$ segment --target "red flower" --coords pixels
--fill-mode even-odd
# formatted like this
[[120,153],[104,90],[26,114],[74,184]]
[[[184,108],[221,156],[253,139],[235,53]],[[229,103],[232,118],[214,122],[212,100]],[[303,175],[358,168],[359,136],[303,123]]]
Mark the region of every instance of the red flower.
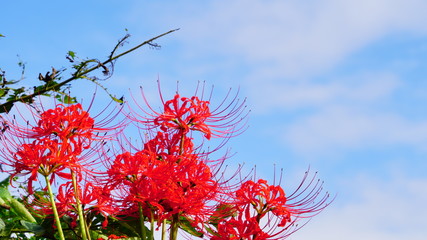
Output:
[[242,214],[240,214],[237,219],[233,217],[227,220],[223,220],[218,223],[217,227],[218,231],[210,237],[210,240],[264,240],[268,239],[269,235],[261,230],[259,224],[254,217],[246,219],[243,219]]
[[291,211],[287,206],[287,199],[285,195],[284,190],[279,186],[268,185],[267,180],[259,179],[257,183],[250,180],[243,183],[240,189],[235,193],[237,205],[246,206],[251,205],[256,211],[260,220],[267,212],[271,212],[275,215],[281,219],[278,226],[282,227],[286,225],[286,223],[290,222]]
[[208,108],[209,102],[207,101],[201,101],[198,97],[194,96],[192,98],[180,97],[177,93],[174,98],[164,103],[164,112],[155,118],[153,122],[156,126],[160,126],[161,130],[166,132],[171,130],[175,130],[181,134],[179,135],[186,135],[190,130],[202,132],[207,139],[210,139],[212,134],[210,129],[205,123],[211,115],[209,107]]
[[99,142],[105,139],[105,135],[98,137],[99,133],[119,127],[119,125],[112,128],[100,128],[111,120],[104,119],[100,125],[95,125],[94,119],[89,116],[89,113],[83,110],[80,104],[66,106],[59,104],[56,108],[48,110],[41,113],[33,112],[34,117],[37,122],[36,126],[31,126],[29,122],[25,127],[14,120],[4,119],[4,123],[7,127],[1,138],[2,147],[0,150],[0,163],[13,168],[7,170],[12,176],[30,174],[28,184],[30,194],[33,191],[32,186],[33,181],[37,180],[38,172],[44,176],[51,176],[50,181],[53,182],[56,175],[70,180],[70,171],[74,171],[81,180],[82,171],[90,171],[89,168],[94,164],[93,160],[88,159],[93,155],[89,148],[92,147],[95,140]]
[[56,108],[47,110],[41,114],[37,126],[32,129],[33,134],[29,134],[30,137],[41,137],[53,135],[64,141],[68,139],[73,139],[76,137],[90,139],[92,139],[95,130],[94,127],[95,123],[93,118],[90,117],[89,113],[83,110],[81,104],[66,106],[59,104]]
[[194,139],[184,136],[175,135],[159,131],[155,137],[144,144],[144,150],[157,154],[159,158],[165,158],[161,155],[170,155],[191,154],[195,152],[193,140]]
[[[127,236],[117,236],[113,234],[112,234],[108,236],[108,240],[117,239],[127,238]],[[99,238],[96,240],[106,240],[103,238]]]
[[227,208],[218,210],[212,215],[211,220],[216,228],[211,236],[211,240],[242,239],[283,239],[287,237],[298,229],[294,224],[298,219],[305,218],[309,218],[315,215],[325,208],[330,202],[328,193],[321,195],[323,189],[322,186],[314,181],[314,176],[306,185],[307,173],[301,184],[296,191],[287,197],[283,189],[278,185],[269,185],[266,180],[260,179],[256,182],[250,180],[243,183],[229,202],[221,204]]
[[11,174],[12,178],[17,175],[23,175],[30,174],[28,181],[28,189],[29,193],[33,193],[32,182],[37,180],[38,172],[44,176],[51,176],[51,182],[53,182],[56,175],[68,179],[72,178],[69,173],[63,171],[67,169],[79,169],[80,167],[74,155],[62,150],[60,145],[56,140],[42,139],[40,140],[36,140],[31,143],[19,146],[18,150],[13,154],[11,159],[6,164],[12,167]]
[[155,111],[148,103],[143,93],[142,95],[149,110],[139,107],[147,116],[140,115],[133,110],[134,114],[130,119],[136,122],[142,123],[146,129],[160,128],[161,131],[176,134],[180,136],[185,135],[192,131],[202,132],[205,138],[209,140],[212,136],[228,138],[234,135],[241,133],[244,129],[244,124],[240,125],[241,121],[246,117],[245,107],[245,100],[241,101],[236,96],[231,99],[227,96],[217,107],[211,108],[211,104],[210,100],[203,100],[202,97],[195,96],[189,97],[182,97],[177,93],[172,100],[163,101],[163,97],[160,93],[163,106],[163,112]]
[[[91,182],[85,182],[83,187],[78,186],[79,200],[83,207],[84,214],[87,215],[90,213],[97,214],[101,214],[105,218],[102,224],[102,227],[107,227],[108,221],[108,216],[113,215],[119,210],[111,197],[110,190],[108,186],[102,186],[96,185]],[[60,186],[60,189],[64,189],[65,194],[66,193],[63,197],[71,200],[65,200],[62,204],[71,204],[69,207],[74,207],[75,205],[74,189],[71,182],[69,182]],[[77,211],[75,208],[74,210],[76,213]]]
[[[111,197],[109,186],[99,186],[89,182],[84,182],[84,187],[78,186],[79,200],[83,208],[84,216],[95,216],[100,214],[104,217],[104,221],[102,223],[102,227],[107,227],[108,221],[108,216],[116,214],[118,209]],[[76,207],[75,191],[72,185],[72,182],[68,182],[59,186],[55,201],[58,212],[60,216],[67,215],[73,219],[72,225],[77,226],[78,211]],[[40,198],[33,201],[32,206],[37,212],[43,215],[53,216],[53,213],[50,202],[47,198]]]
[[[210,200],[214,200],[218,192],[218,184],[214,179],[209,167],[198,159],[182,155],[163,155],[162,159],[157,158],[157,154],[142,150],[133,155],[129,153],[122,154],[117,157],[113,165],[109,168],[108,172],[111,184],[122,190],[120,192],[122,201],[127,203],[122,206],[132,206],[137,207],[139,202],[146,210],[148,218],[152,214],[156,215],[156,220],[160,223],[164,219],[168,219],[174,214],[179,214],[183,216],[190,216],[194,219],[200,219],[210,214],[210,207],[206,206]],[[137,208],[129,211],[137,212]]]

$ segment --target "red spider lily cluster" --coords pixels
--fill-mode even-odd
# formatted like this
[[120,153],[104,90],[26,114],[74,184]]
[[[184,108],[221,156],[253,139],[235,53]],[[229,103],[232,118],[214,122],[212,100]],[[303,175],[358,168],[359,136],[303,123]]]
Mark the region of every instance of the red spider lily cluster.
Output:
[[[75,233],[75,238],[91,239],[92,231],[105,234],[97,239],[116,239],[136,236],[140,239],[153,239],[154,231],[161,231],[163,240],[167,231],[170,240],[177,239],[179,229],[189,237],[217,240],[249,239],[253,240],[272,239],[283,239],[298,229],[296,221],[302,218],[310,218],[326,207],[329,202],[327,193],[323,193],[321,183],[305,178],[298,190],[288,196],[280,185],[271,185],[266,180],[247,177],[231,183],[232,177],[226,179],[223,174],[219,174],[221,167],[228,158],[211,159],[212,153],[222,147],[229,138],[239,135],[245,128],[243,123],[247,113],[244,102],[235,97],[227,98],[213,109],[210,102],[199,96],[183,97],[177,93],[171,100],[164,101],[162,96],[163,109],[157,112],[149,105],[137,108],[127,113],[122,109],[113,115],[123,114],[126,119],[113,126],[107,126],[113,121],[107,118],[99,122],[85,111],[80,104],[68,105],[59,104],[55,108],[34,113],[36,124],[18,124],[14,120],[4,119],[3,126],[1,158],[0,162],[13,177],[26,175],[28,193],[32,196],[26,203],[40,217],[59,215],[55,220],[70,229],[67,239]],[[130,146],[123,129],[131,126],[138,127],[138,132],[145,131],[142,147]],[[204,149],[204,145],[213,138],[224,139],[214,150]],[[47,194],[51,184],[58,186],[55,197]],[[34,182],[40,182],[41,175],[47,182],[34,191]],[[115,143],[120,145],[111,152],[107,147],[117,139],[125,139]],[[120,231],[119,224],[129,226],[126,231]]]

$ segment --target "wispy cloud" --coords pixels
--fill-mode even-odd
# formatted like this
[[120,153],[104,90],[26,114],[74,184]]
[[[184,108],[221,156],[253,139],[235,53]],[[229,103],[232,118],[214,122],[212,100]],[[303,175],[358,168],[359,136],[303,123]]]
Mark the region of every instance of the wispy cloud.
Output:
[[369,1],[370,0],[354,1],[326,0],[322,1],[270,1],[248,0],[234,0],[236,1],[217,2],[205,9],[201,9],[193,14],[176,16],[172,13],[172,18],[176,19],[176,23],[181,24],[186,34],[179,35],[187,45],[202,51],[213,50],[228,54],[236,54],[255,64],[266,63],[274,65],[283,76],[291,77],[322,72],[335,66],[347,56],[365,46],[390,34],[399,32],[426,33],[427,27],[423,24],[427,19],[424,11],[427,7],[427,3],[419,0]]
[[[292,110],[302,108],[321,108],[336,104],[346,104],[362,106],[366,105],[375,106],[382,101],[389,100],[401,84],[401,82],[396,74],[384,72],[361,73],[356,75],[337,77],[321,82],[306,80],[293,80],[278,82],[273,81],[260,84],[256,88],[252,88],[250,93],[254,97],[263,101],[256,101],[255,112],[267,112],[278,109],[287,110]],[[263,79],[262,75],[256,75],[251,77],[252,81],[257,81],[254,79]],[[267,92],[269,97],[265,98]]]
[[189,52],[201,54],[212,52],[225,58],[241,59],[247,67],[247,75],[242,77],[242,82],[249,95],[250,100],[254,105],[254,113],[270,113],[274,110],[278,114],[293,110],[310,109],[304,116],[294,117],[294,121],[285,126],[275,126],[283,129],[284,142],[297,152],[317,154],[332,149],[339,148],[343,150],[382,145],[405,144],[421,147],[426,143],[427,123],[414,120],[392,109],[392,102],[396,100],[394,94],[402,83],[398,74],[391,69],[381,69],[377,66],[364,66],[364,74],[357,70],[339,75],[326,75],[338,67],[355,53],[392,35],[404,33],[426,35],[427,26],[422,23],[427,21],[427,2],[419,0],[344,1],[340,0],[308,1],[280,1],[236,0],[232,1],[211,3],[191,15],[171,14],[170,18],[182,26],[185,34],[177,35]]
[[422,240],[427,236],[427,231],[425,227],[425,217],[427,210],[424,206],[427,199],[427,192],[425,188],[427,183],[427,179],[418,179],[400,175],[395,175],[391,180],[385,181],[370,177],[357,177],[346,182],[345,191],[356,197],[351,200],[339,199],[346,196],[340,195],[334,203],[299,232],[296,233],[292,239],[343,240],[358,240],[362,239],[371,240],[399,240],[403,239]]
[[404,118],[398,115],[390,113],[378,113],[353,109],[343,106],[331,106],[305,118],[299,119],[293,123],[285,127],[283,134],[284,143],[292,148],[293,150],[302,155],[316,156],[334,153],[339,153],[348,150],[360,150],[366,148],[377,148],[395,146],[412,146],[419,149],[425,149],[427,142],[427,122],[423,121],[419,122]]

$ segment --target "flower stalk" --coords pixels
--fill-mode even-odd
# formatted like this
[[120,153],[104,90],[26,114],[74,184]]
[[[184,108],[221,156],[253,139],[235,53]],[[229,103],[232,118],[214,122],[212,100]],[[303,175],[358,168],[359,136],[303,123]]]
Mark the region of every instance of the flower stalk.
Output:
[[80,200],[80,196],[79,185],[78,187],[76,176],[74,171],[71,172],[72,178],[72,183],[74,191],[74,195],[76,203],[79,219],[80,232],[82,240],[88,240],[88,231],[87,233],[88,228],[87,227],[85,218]]
[[177,239],[179,223],[179,216],[178,214],[174,214],[172,217],[170,231],[170,236],[169,240],[175,240]]
[[145,222],[145,216],[144,216],[142,207],[141,203],[138,203],[139,217],[139,221],[141,234],[141,238],[144,240],[146,239],[146,235]]
[[48,178],[49,177],[45,175],[45,180],[48,191],[49,196],[53,213],[54,215],[55,222],[60,239],[61,240],[65,240],[64,234],[62,228],[59,216],[56,205],[52,190],[50,182]]

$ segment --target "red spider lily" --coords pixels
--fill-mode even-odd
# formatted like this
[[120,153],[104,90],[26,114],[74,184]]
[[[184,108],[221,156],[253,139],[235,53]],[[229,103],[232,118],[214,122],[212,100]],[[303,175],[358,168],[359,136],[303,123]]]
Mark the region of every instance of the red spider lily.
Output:
[[233,200],[228,203],[224,203],[225,208],[218,210],[212,215],[211,220],[217,230],[208,227],[212,233],[211,240],[234,239],[283,239],[287,237],[292,233],[299,229],[294,224],[298,219],[305,218],[309,218],[315,215],[325,208],[330,203],[328,193],[321,197],[322,188],[321,184],[315,183],[314,177],[309,183],[305,185],[307,178],[307,172],[303,181],[296,191],[287,197],[284,191],[280,186],[270,185],[266,181],[261,179],[256,182],[250,180],[243,183],[240,189],[234,192]]
[[82,152],[82,150],[90,147],[93,140],[99,140],[106,139],[106,136],[97,137],[100,133],[119,128],[119,126],[108,128],[103,127],[104,123],[95,124],[95,119],[90,116],[88,112],[83,110],[81,104],[77,104],[66,106],[59,104],[53,109],[49,109],[41,113],[37,125],[30,129],[17,128],[22,133],[17,136],[32,138],[43,138],[58,139],[62,142],[64,146],[67,144],[78,154]]
[[185,135],[191,131],[197,131],[202,132],[205,138],[209,140],[212,136],[217,137],[228,138],[236,135],[240,133],[244,130],[244,125],[239,125],[247,115],[246,111],[245,100],[241,101],[236,96],[230,99],[229,94],[217,107],[211,108],[211,100],[203,100],[203,92],[201,98],[196,95],[190,98],[180,96],[179,93],[175,94],[174,98],[165,102],[161,93],[160,94],[163,106],[163,112],[156,111],[151,107],[143,93],[142,95],[149,110],[139,107],[146,116],[141,115],[133,111],[134,115],[130,118],[136,122],[142,123],[147,129],[160,128],[161,131],[174,133],[180,135]]
[[217,225],[218,231],[210,237],[210,240],[263,240],[268,239],[269,235],[263,232],[258,223],[255,217],[251,217],[247,213],[247,218],[243,219],[243,214],[239,214],[236,219],[234,216],[229,219],[225,219],[220,221]]
[[[110,131],[116,130],[116,135],[125,124],[123,120],[117,122],[117,124],[110,127],[105,126],[109,124],[116,118],[119,111],[115,112],[110,112],[105,118],[100,121],[95,122],[95,118],[91,117],[87,111],[83,110],[81,104],[67,105],[58,104],[55,108],[46,110],[35,107],[36,111],[29,109],[36,123],[32,125],[28,120],[26,125],[19,124],[15,119],[2,118],[5,131],[9,138],[14,137],[20,139],[38,139],[42,138],[57,139],[65,144],[69,144],[72,147],[77,148],[76,152],[88,148],[93,140],[100,140],[111,139],[112,136],[100,136],[101,133],[106,133]],[[100,113],[95,117],[101,117]]]
[[160,159],[161,157],[163,154],[171,155],[190,154],[195,152],[194,146],[193,139],[185,136],[180,136],[158,131],[155,137],[144,144],[144,150],[156,153]]
[[[85,182],[83,187],[78,186],[79,200],[84,207],[83,211],[86,217],[91,216],[95,216],[100,213],[104,218],[102,225],[104,228],[107,227],[108,221],[108,216],[116,214],[118,209],[111,197],[110,190],[107,186],[98,186],[89,182]],[[62,216],[66,215],[72,218],[73,222],[70,224],[73,226],[77,226],[76,222],[78,217],[77,203],[75,197],[75,191],[71,182],[67,182],[67,183],[60,185],[56,197],[56,205],[59,215]],[[53,213],[49,200],[45,198],[41,198],[32,202],[32,207],[40,214],[46,216],[51,216]]]
[[154,216],[159,223],[175,214],[191,217],[195,221],[199,221],[210,214],[210,208],[207,204],[209,201],[214,200],[219,189],[218,183],[214,179],[209,167],[202,161],[196,158],[183,155],[164,155],[162,159],[157,158],[157,154],[146,151],[141,151],[133,155],[127,153],[117,156],[113,165],[109,168],[108,172],[111,183],[120,189],[122,189],[120,197],[124,203],[123,206],[135,206],[127,211],[137,213],[138,206],[144,207],[144,214],[149,217]]
[[275,215],[281,219],[281,223],[277,226],[282,227],[286,225],[286,223],[290,222],[291,210],[287,206],[287,199],[285,195],[284,191],[280,186],[268,185],[267,180],[259,179],[257,183],[250,180],[243,183],[240,189],[235,193],[236,199],[236,204],[239,206],[246,206],[250,205],[257,213],[258,220],[260,219],[266,214],[271,211]]
[[[83,171],[90,171],[89,167],[93,165],[95,160],[89,160],[95,152],[91,152],[89,148],[99,143],[107,137],[101,136],[97,137],[99,133],[114,129],[118,129],[124,124],[120,121],[117,125],[110,128],[102,128],[106,123],[110,123],[113,120],[105,118],[100,124],[96,124],[93,118],[89,116],[88,112],[83,110],[80,104],[66,106],[59,104],[56,108],[45,111],[41,113],[33,112],[33,115],[37,123],[34,127],[28,123],[25,127],[15,121],[5,118],[3,123],[6,127],[1,137],[0,163],[13,168],[7,170],[12,176],[30,174],[29,183],[29,192],[32,193],[32,184],[37,178],[37,173],[47,176],[51,176],[51,181],[53,182],[55,175],[68,179],[70,178],[69,171],[76,171],[77,177],[81,177]],[[96,144],[92,143],[96,140]]]
[[84,138],[89,139],[93,138],[93,133],[98,129],[94,129],[94,125],[95,123],[94,119],[90,117],[89,113],[83,110],[81,104],[76,104],[67,106],[61,105],[57,105],[55,109],[50,109],[42,113],[36,127],[32,129],[33,134],[29,134],[30,137],[41,137],[53,135],[64,141],[68,139],[72,139],[76,137],[80,137]]
[[79,156],[82,151],[70,148],[68,144],[62,142],[58,139],[40,138],[41,139],[36,139],[29,143],[24,143],[20,145],[14,145],[13,141],[10,145],[6,145],[1,151],[1,155],[4,159],[0,161],[3,164],[10,167],[10,169],[4,170],[10,173],[12,177],[16,176],[29,175],[28,182],[28,190],[30,194],[33,193],[33,181],[37,180],[38,173],[46,177],[50,176],[50,183],[54,182],[56,176],[71,180],[70,170],[76,172],[78,177],[81,177],[82,172],[88,170],[82,164],[84,161],[84,156]]
[[[237,93],[234,97],[230,97],[230,91],[222,102],[217,106],[212,108],[210,100],[204,100],[203,91],[200,97],[196,95],[191,97],[181,97],[178,92],[171,100],[164,101],[161,92],[160,95],[163,111],[156,111],[149,105],[143,93],[142,95],[148,108],[148,110],[138,105],[144,116],[131,109],[129,117],[134,123],[138,123],[143,125],[141,129],[150,130],[149,134],[155,132],[156,137],[150,140],[144,145],[144,149],[157,149],[166,154],[196,154],[203,158],[208,159],[208,155],[223,147],[230,138],[241,133],[245,128],[245,124],[241,124],[247,115],[245,101],[239,101]],[[205,140],[209,140],[213,137],[223,138],[223,140],[215,143],[216,147],[203,148]],[[219,171],[227,155],[215,160],[209,158],[211,167],[217,166]],[[192,133],[201,132],[204,137],[198,138]],[[202,140],[197,144],[195,140]]]
[[[127,238],[127,236],[119,236],[112,234],[108,236],[108,240],[118,239]],[[106,240],[103,238],[99,238],[96,240]]]
[[[80,203],[84,206],[83,212],[86,217],[90,214],[94,215],[101,214],[104,218],[102,225],[105,229],[108,223],[108,215],[114,215],[118,210],[117,206],[115,206],[113,201],[111,197],[110,190],[107,186],[99,186],[95,185],[90,182],[84,182],[83,189],[78,185],[79,199]],[[69,210],[68,215],[72,215],[76,216],[77,213],[74,189],[71,182],[61,185],[59,189],[58,201],[57,205]]]
[[11,161],[4,164],[11,166],[13,168],[10,172],[12,177],[19,175],[31,174],[28,180],[28,190],[30,194],[33,193],[32,183],[37,180],[38,172],[44,176],[51,176],[51,183],[55,178],[55,174],[66,179],[71,179],[70,173],[64,172],[68,169],[78,169],[81,167],[77,163],[75,155],[67,153],[67,151],[62,151],[61,146],[56,140],[43,139],[39,140],[36,140],[31,143],[21,145],[13,155]]
[[[72,194],[65,188],[66,184],[64,184],[59,187],[55,202],[56,202],[56,206],[59,216],[61,217],[67,214],[73,219],[72,225],[74,226],[78,225],[75,222],[77,218],[77,212],[75,208],[76,202]],[[45,216],[53,216],[53,212],[51,204],[49,199],[45,196],[41,195],[41,192],[37,192],[36,197],[31,203],[31,207],[40,215]],[[47,195],[47,193],[44,194]]]
[[244,117],[244,103],[238,101],[237,97],[226,103],[227,97],[214,111],[210,111],[210,102],[196,96],[190,98],[182,97],[176,94],[173,99],[163,102],[163,112],[156,112],[149,106],[150,111],[143,111],[148,117],[138,115],[134,112],[130,119],[144,125],[143,129],[148,129],[152,133],[158,130],[152,139],[147,140],[142,150],[138,150],[135,154],[127,153],[119,154],[108,168],[109,185],[115,186],[122,206],[126,206],[129,209],[123,209],[122,213],[137,216],[141,207],[145,217],[160,223],[164,220],[175,222],[182,216],[194,226],[199,226],[212,214],[214,202],[225,192],[225,185],[217,180],[212,172],[213,166],[221,166],[224,159],[220,159],[212,166],[207,165],[213,162],[206,157],[213,151],[204,152],[201,145],[195,146],[192,132],[202,132],[205,139],[210,140],[212,136],[228,138],[244,129],[236,127]]
[[177,131],[181,135],[186,135],[190,130],[202,132],[207,139],[210,139],[212,134],[210,129],[205,122],[211,115],[208,101],[201,101],[198,97],[194,96],[190,98],[181,97],[177,93],[174,98],[164,103],[164,112],[154,119],[153,122],[156,126],[160,126],[161,130],[166,132],[172,129]]

